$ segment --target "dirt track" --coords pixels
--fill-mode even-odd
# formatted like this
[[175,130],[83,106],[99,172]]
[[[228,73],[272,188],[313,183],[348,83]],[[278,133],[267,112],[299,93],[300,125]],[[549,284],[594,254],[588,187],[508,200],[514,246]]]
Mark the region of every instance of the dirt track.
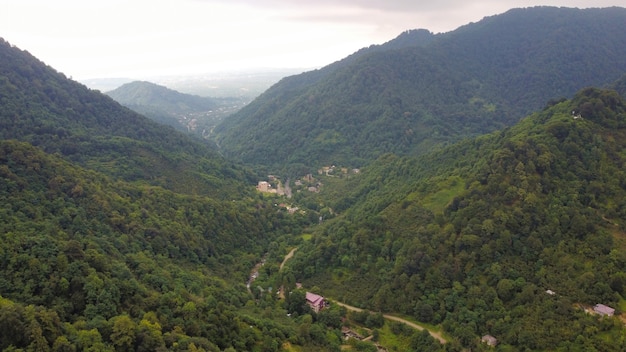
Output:
[[[426,329],[430,334],[432,336],[443,344],[447,343],[447,340],[438,332],[432,331],[425,328],[424,327],[404,319],[391,315],[387,314],[383,314],[383,317],[386,319],[395,321],[403,323],[417,330],[422,330]],[[363,309],[351,306],[341,302],[333,301],[335,303],[349,310],[359,312],[363,311]]]
[[[447,343],[447,340],[438,332],[432,331],[425,328],[424,327],[404,319],[391,315],[387,314],[383,314],[383,317],[386,319],[395,321],[403,323],[415,329],[420,331],[426,329],[429,333],[432,336],[443,344]],[[283,267],[288,260],[293,256],[295,252],[298,248],[294,248],[285,256],[283,261],[280,266],[279,271],[283,269]],[[359,312],[363,310],[363,309],[351,306],[341,302],[333,301],[335,303],[348,309],[349,310]]]
[[291,258],[292,258],[295,252],[295,251],[299,248],[295,247],[284,257],[284,259],[281,264],[279,268],[279,271],[283,271],[282,270],[286,262]]

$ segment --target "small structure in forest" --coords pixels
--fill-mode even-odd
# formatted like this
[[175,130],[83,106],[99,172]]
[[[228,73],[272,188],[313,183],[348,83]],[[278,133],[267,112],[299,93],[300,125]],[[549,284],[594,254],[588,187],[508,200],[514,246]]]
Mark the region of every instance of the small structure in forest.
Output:
[[494,337],[493,336],[488,334],[489,335],[485,335],[481,338],[481,342],[485,343],[489,346],[495,346],[498,344],[498,340]]
[[616,310],[608,306],[601,304],[596,304],[593,309],[595,313],[596,313],[603,316],[608,316],[610,317],[614,315],[615,311]]

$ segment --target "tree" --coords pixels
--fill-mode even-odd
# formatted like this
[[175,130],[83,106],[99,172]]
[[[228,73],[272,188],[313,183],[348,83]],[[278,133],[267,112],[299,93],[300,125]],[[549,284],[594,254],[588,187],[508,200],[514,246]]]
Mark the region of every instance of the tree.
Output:
[[66,336],[59,336],[55,341],[53,345],[52,350],[54,352],[74,352],[76,351],[76,347],[72,344],[70,342],[67,338]]
[[161,326],[154,312],[149,312],[144,314],[143,318],[140,322],[137,329],[136,350],[139,351],[155,351],[164,346],[164,343],[162,335]]
[[285,304],[285,309],[289,312],[293,314],[302,315],[310,313],[311,310],[306,301],[306,292],[303,290],[297,289],[290,292],[286,295]]
[[110,337],[112,342],[115,347],[116,351],[120,351],[122,352],[129,351],[133,351],[137,332],[137,326],[128,315],[123,315],[112,318],[113,324],[113,331]]

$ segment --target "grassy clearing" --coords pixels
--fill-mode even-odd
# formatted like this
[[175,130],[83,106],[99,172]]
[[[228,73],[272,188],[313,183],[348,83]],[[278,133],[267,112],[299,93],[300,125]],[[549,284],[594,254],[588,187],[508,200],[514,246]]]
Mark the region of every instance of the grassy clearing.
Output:
[[386,347],[390,351],[406,351],[410,350],[410,337],[405,335],[395,334],[391,331],[390,324],[389,322],[386,322],[382,328],[378,330],[379,334],[378,340],[381,345]]
[[461,194],[465,189],[465,183],[461,177],[457,176],[452,176],[438,183],[436,187],[437,191],[426,196],[422,200],[422,206],[430,210],[434,213],[442,213],[447,205],[457,196]]

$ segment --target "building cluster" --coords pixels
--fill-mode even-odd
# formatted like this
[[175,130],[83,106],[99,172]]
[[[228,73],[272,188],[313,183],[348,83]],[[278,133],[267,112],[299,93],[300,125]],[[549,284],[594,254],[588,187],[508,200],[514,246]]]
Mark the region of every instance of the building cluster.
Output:
[[340,174],[347,175],[351,173],[356,174],[360,173],[360,169],[354,168],[355,169],[350,169],[343,167],[337,167],[334,165],[330,166],[325,166],[317,170],[319,175],[333,176],[337,174]]

